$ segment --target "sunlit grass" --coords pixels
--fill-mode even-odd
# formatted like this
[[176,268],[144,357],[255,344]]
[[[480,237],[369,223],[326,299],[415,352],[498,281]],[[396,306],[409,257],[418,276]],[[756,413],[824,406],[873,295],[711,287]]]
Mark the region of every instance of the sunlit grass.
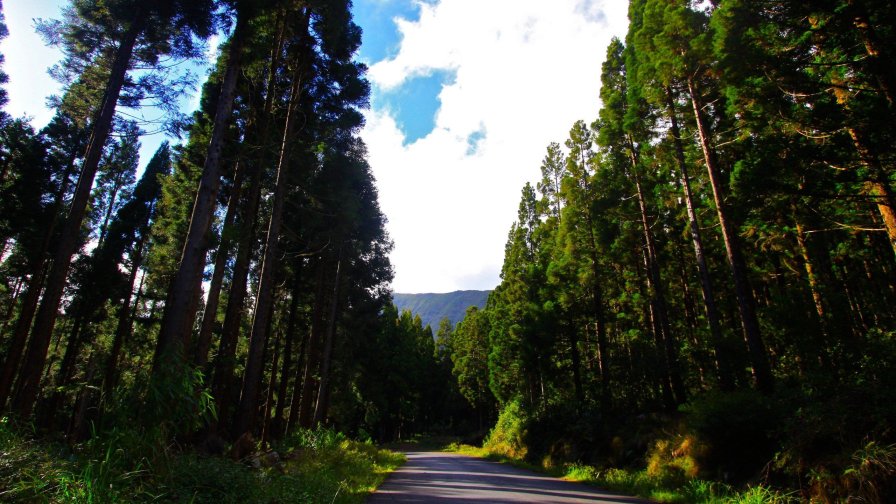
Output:
[[282,457],[282,463],[259,469],[226,458],[207,456],[188,450],[174,450],[163,444],[154,444],[130,432],[113,431],[71,448],[61,444],[31,440],[16,433],[4,421],[0,426],[0,502],[94,503],[99,502],[183,502],[218,504],[244,502],[361,503],[394,470],[406,461],[402,454],[380,449],[373,445],[352,440],[331,431],[302,431],[292,436],[277,447]]

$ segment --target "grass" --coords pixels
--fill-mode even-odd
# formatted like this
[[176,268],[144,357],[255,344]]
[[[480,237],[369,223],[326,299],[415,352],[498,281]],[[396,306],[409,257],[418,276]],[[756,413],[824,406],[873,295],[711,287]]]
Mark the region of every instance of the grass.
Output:
[[488,459],[547,474],[555,477],[596,486],[622,494],[633,495],[659,502],[679,504],[792,504],[800,501],[793,494],[785,493],[759,485],[740,491],[722,483],[691,478],[681,485],[672,485],[659,478],[651,477],[646,469],[632,470],[617,468],[600,469],[585,464],[571,464],[547,467],[543,465],[536,465],[483,448],[455,443],[448,446],[446,450],[465,455]]
[[95,437],[92,441],[71,447],[49,441],[33,440],[14,431],[4,421],[0,423],[0,502],[88,503],[123,502],[159,502],[222,503],[257,502],[360,503],[395,469],[405,461],[404,456],[369,444],[351,440],[340,434],[325,430],[299,432],[275,447],[283,456],[283,461],[266,468],[253,468],[246,464],[153,442],[133,432],[114,431]]

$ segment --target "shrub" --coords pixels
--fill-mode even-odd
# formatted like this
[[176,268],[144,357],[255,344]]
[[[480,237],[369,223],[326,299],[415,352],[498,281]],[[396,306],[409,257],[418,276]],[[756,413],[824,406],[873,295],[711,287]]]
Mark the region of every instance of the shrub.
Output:
[[698,459],[704,458],[707,451],[706,445],[698,441],[694,435],[677,435],[670,439],[660,439],[655,442],[647,457],[647,473],[650,477],[660,481],[662,486],[680,487],[690,480],[697,478],[700,473],[700,467]]
[[850,496],[857,497],[863,502],[892,502],[896,497],[896,445],[889,445],[883,446],[874,441],[870,441],[852,455],[853,464],[844,473],[843,480]]
[[500,414],[496,424],[488,436],[483,447],[492,453],[516,459],[525,459],[528,451],[525,441],[528,418],[525,413],[521,404],[517,401],[512,401],[505,406]]

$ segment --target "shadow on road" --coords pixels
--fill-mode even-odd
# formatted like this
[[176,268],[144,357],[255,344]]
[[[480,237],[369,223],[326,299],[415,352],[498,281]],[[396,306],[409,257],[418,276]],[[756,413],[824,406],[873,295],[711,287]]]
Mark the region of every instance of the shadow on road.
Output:
[[450,453],[426,452],[407,452],[408,463],[392,474],[376,493],[367,500],[368,504],[397,503],[472,503],[476,502],[501,503],[573,503],[593,502],[614,503],[646,503],[647,501],[611,493],[581,484],[569,482],[493,462]]

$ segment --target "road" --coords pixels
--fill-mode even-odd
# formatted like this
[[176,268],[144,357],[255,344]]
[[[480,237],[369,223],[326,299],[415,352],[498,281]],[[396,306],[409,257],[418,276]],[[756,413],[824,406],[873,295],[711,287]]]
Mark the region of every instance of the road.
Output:
[[367,504],[406,503],[523,503],[648,503],[643,500],[611,493],[582,484],[565,481],[498,463],[451,453],[435,452],[407,452],[408,462],[392,474],[380,488],[368,498]]

